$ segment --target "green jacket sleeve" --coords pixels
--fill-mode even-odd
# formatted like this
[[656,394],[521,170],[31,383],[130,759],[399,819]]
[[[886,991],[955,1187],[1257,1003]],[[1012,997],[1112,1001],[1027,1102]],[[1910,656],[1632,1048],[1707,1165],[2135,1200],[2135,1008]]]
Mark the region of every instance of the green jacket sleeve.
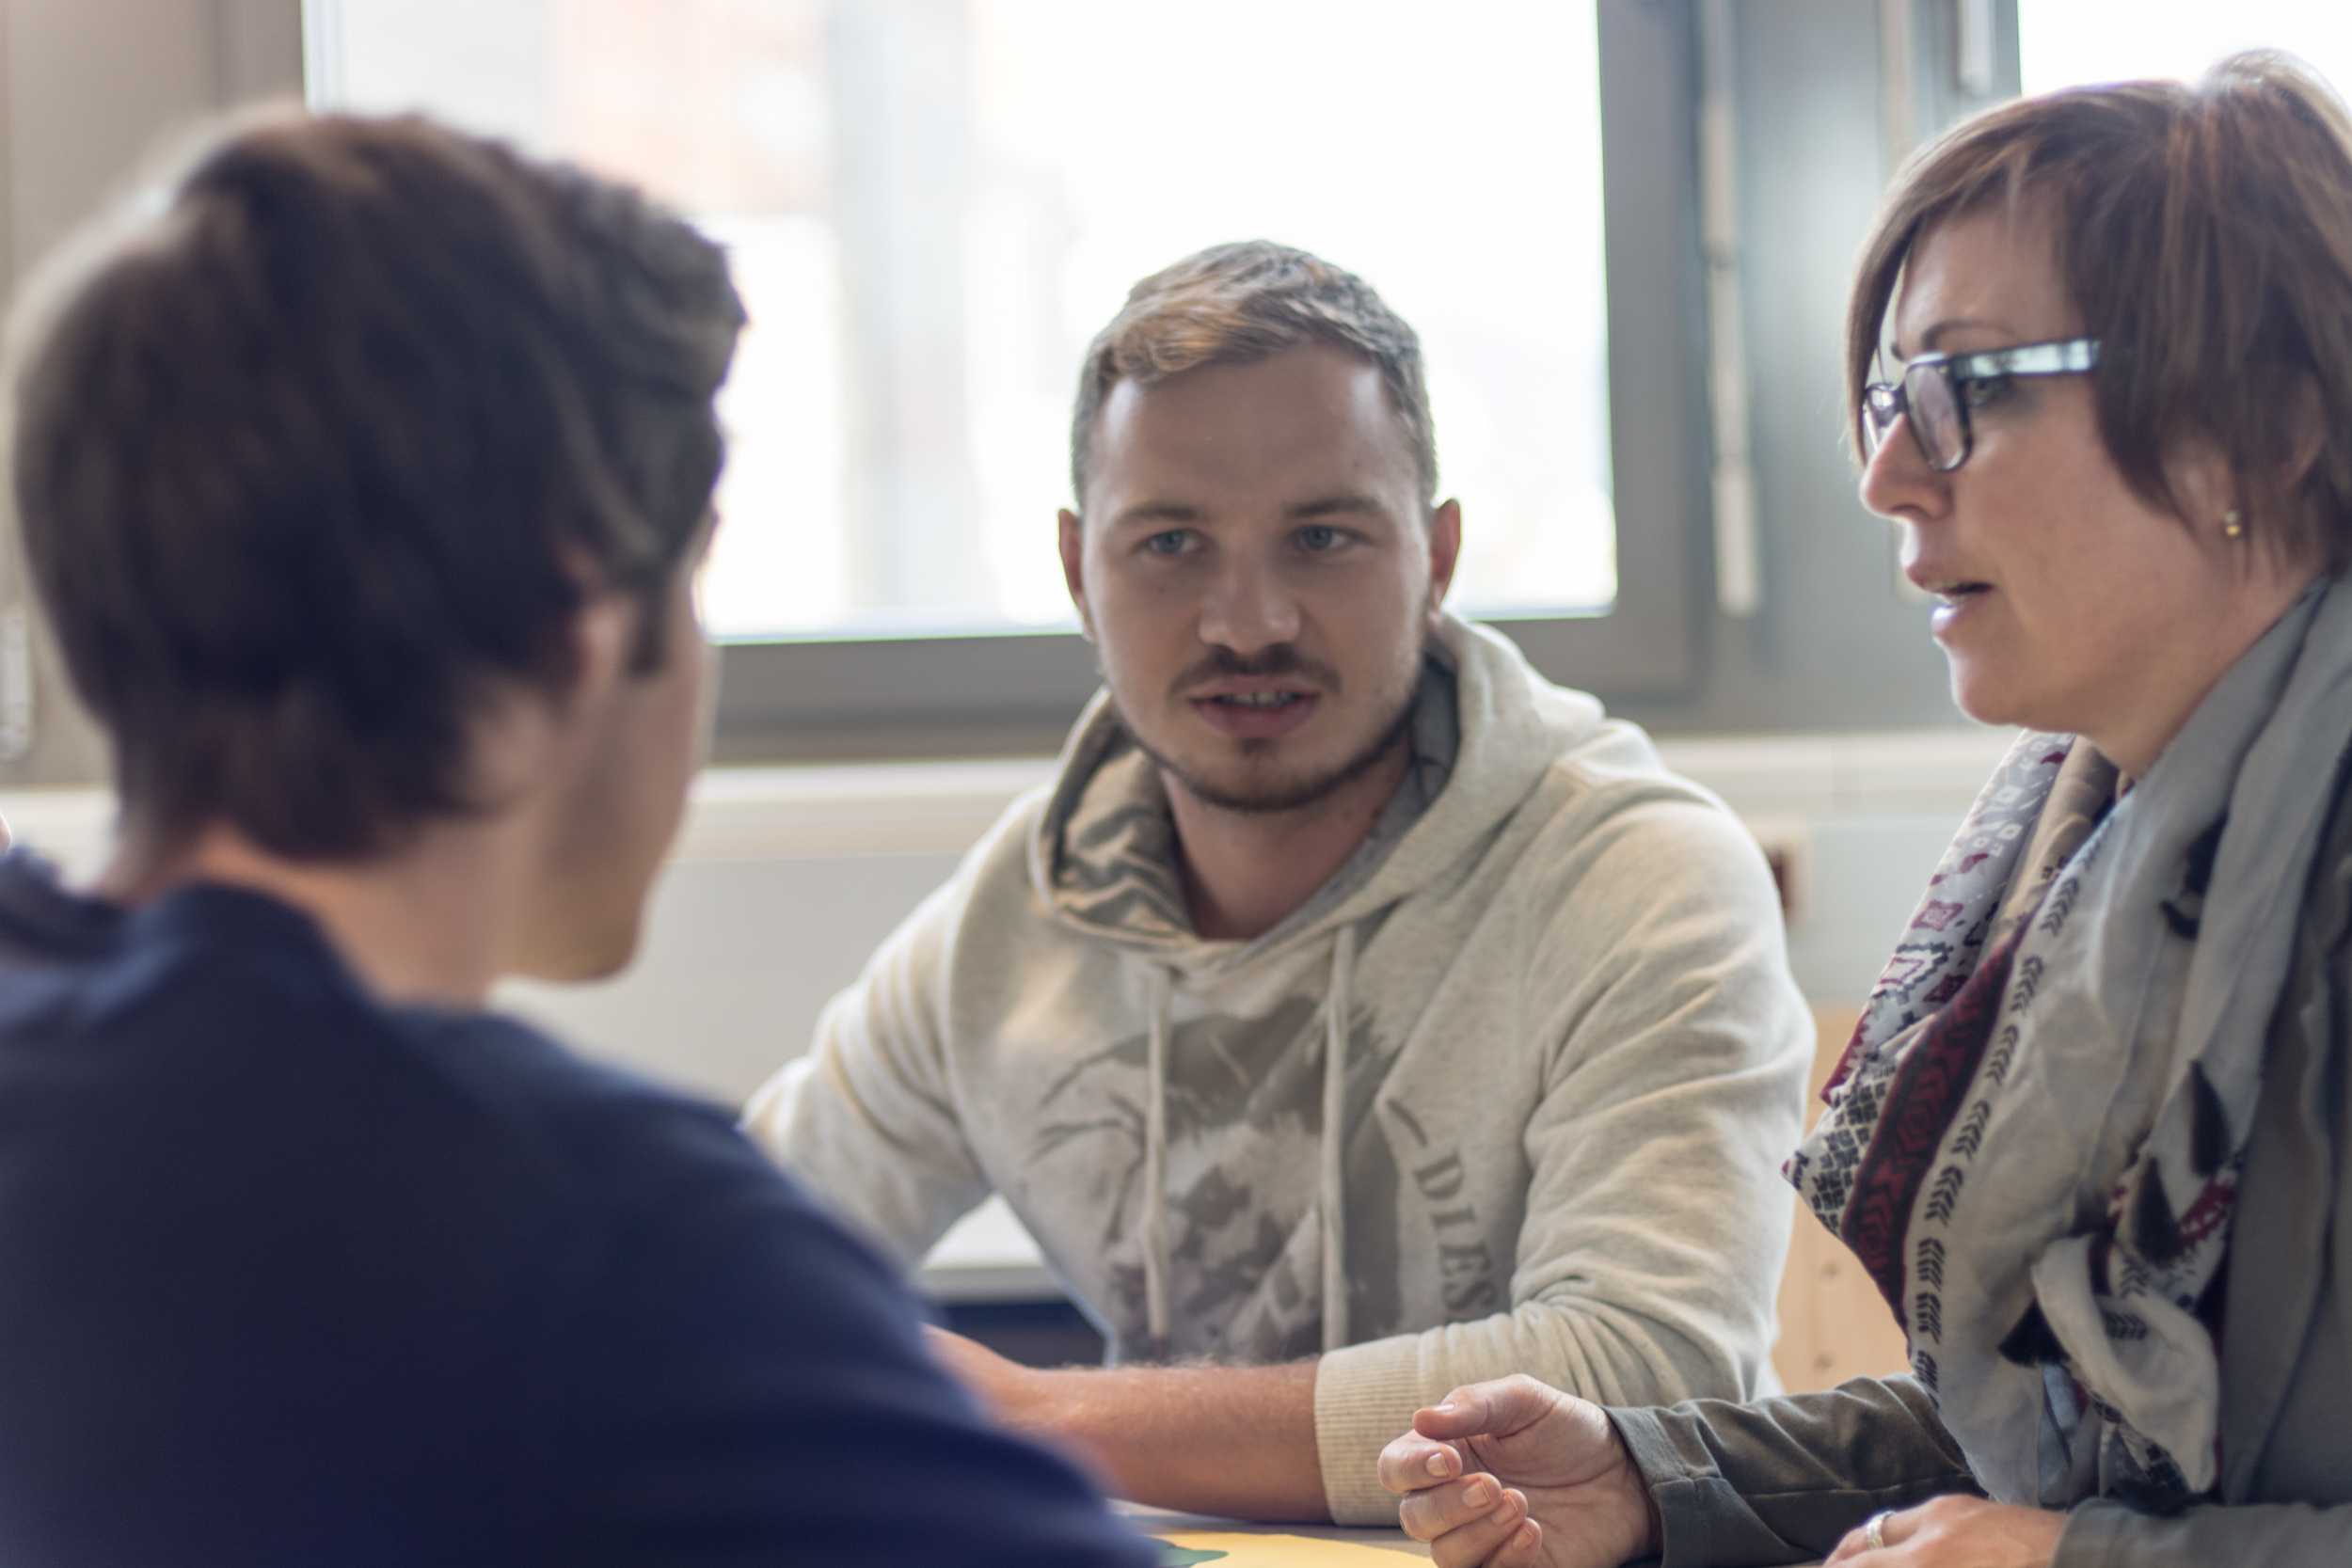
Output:
[[1909,1377],[1852,1380],[1835,1389],[1742,1403],[1698,1400],[1665,1408],[1613,1409],[1609,1412],[1658,1504],[1664,1532],[1663,1568],[1724,1568],[1813,1560],[1832,1550],[1841,1537],[1881,1510],[1905,1508],[1947,1493],[1980,1495],[1957,1445],[1939,1421],[1924,1389]]

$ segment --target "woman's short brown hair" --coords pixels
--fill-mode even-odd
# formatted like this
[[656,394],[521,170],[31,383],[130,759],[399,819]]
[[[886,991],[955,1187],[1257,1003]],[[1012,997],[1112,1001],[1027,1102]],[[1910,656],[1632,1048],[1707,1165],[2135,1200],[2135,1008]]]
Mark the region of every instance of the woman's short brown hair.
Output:
[[[1926,150],[1896,181],[1864,247],[1848,316],[1846,373],[1850,432],[1860,446],[1862,389],[1872,379],[1887,309],[1912,249],[1936,224],[1997,207],[2031,207],[2050,223],[2061,278],[2101,356],[2092,378],[2102,438],[2127,482],[2153,502],[2179,514],[2165,462],[2183,440],[2207,440],[2228,460],[2249,522],[2280,558],[2340,567],[2352,556],[2352,124],[2340,99],[2311,71],[2283,55],[2249,52],[2222,61],[2201,83],[2138,82],[2068,90],[2006,104],[1958,126]],[[2289,472],[2300,384],[2316,389],[2325,436],[2320,453],[2297,483]]]

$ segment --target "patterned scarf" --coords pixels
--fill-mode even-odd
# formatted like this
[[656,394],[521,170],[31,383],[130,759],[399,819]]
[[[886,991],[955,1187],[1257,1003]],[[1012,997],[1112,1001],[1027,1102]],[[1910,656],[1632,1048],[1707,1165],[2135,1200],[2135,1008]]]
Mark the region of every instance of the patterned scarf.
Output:
[[2232,668],[2146,775],[2118,802],[2113,768],[2070,736],[2023,735],[1976,801],[1879,982],[1825,1097],[1828,1108],[1785,1170],[1809,1206],[1854,1251],[1907,1330],[1914,1367],[1988,1491],[2001,1501],[2059,1508],[2094,1493],[2165,1511],[2211,1491],[2217,1479],[2220,1370],[2210,1322],[2257,1097],[2267,1025],[2283,984],[2303,892],[2352,730],[2352,597],[2322,579]]

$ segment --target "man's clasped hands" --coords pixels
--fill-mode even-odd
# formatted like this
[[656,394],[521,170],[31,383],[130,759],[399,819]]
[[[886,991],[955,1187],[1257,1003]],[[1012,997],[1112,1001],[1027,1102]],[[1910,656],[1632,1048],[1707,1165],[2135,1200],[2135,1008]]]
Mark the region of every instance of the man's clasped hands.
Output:
[[[1658,1507],[1611,1418],[1601,1407],[1523,1375],[1455,1388],[1439,1403],[1416,1413],[1413,1430],[1389,1443],[1378,1460],[1381,1484],[1403,1497],[1399,1522],[1445,1568],[1609,1568],[1662,1552],[1665,1531]],[[2048,1563],[2066,1515],[1955,1495],[1877,1516],[1877,1545],[1866,1526],[1850,1532],[1826,1561],[1833,1565],[1859,1561],[1870,1568],[2042,1568]]]

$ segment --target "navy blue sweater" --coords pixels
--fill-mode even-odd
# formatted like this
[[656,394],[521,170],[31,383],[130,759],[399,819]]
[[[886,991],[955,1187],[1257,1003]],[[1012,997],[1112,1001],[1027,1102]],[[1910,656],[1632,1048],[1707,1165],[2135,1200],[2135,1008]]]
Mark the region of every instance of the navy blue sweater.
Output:
[[582,1063],[531,1029],[492,1016],[384,1007],[364,991],[305,915],[262,895],[211,886],[181,890],[133,914],[65,894],[24,854],[0,859],[0,1562],[14,1568],[540,1563],[1149,1564],[1157,1555],[1108,1515],[1079,1475],[1054,1456],[993,1431],[923,1354],[914,1308],[884,1267],[744,1144],[723,1114]]

